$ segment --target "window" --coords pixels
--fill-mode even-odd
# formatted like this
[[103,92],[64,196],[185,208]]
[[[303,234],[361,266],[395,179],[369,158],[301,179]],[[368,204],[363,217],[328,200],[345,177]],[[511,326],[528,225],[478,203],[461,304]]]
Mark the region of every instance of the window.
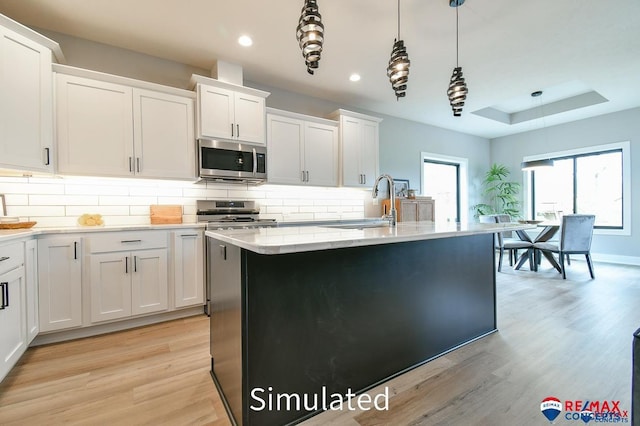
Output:
[[553,168],[539,169],[531,172],[529,193],[532,217],[536,219],[552,219],[565,214],[579,213],[584,214],[595,214],[596,218],[595,228],[605,230],[624,230],[625,218],[629,217],[625,199],[629,201],[629,196],[625,196],[625,181],[628,177],[628,165],[625,170],[625,152],[628,148],[628,143],[623,143],[591,148],[572,152],[558,153],[545,158],[553,158],[554,164]]
[[467,208],[466,191],[462,188],[466,188],[466,180],[467,160],[465,159],[438,155],[434,154],[422,153],[421,159],[422,161],[422,187],[421,194],[424,196],[431,196],[435,202],[435,221],[462,222],[466,222],[467,218],[466,213]]

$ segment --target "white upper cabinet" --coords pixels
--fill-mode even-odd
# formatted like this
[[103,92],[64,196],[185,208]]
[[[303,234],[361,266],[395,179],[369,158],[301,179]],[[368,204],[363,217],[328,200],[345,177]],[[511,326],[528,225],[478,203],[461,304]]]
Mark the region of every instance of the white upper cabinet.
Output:
[[340,123],[341,180],[343,186],[362,187],[372,186],[379,173],[378,157],[379,145],[379,124],[382,120],[378,118],[340,109],[332,114],[331,118],[338,119]]
[[275,110],[270,110],[267,118],[268,168],[268,183],[291,184],[304,184],[322,186],[338,186],[338,128],[336,122],[288,112]]
[[58,172],[69,174],[108,176],[119,176],[132,175],[134,159],[132,93],[131,87],[64,74],[57,74],[57,110]]
[[205,77],[193,75],[191,83],[195,85],[197,92],[197,138],[204,138],[232,140],[257,144],[265,144],[265,119],[266,113],[265,100],[269,93],[247,87],[234,85]]
[[141,89],[133,89],[134,149],[136,160],[135,170],[137,175],[153,178],[162,178],[167,177],[193,179],[196,175],[196,156],[194,130],[194,99]]
[[[0,14],[0,69],[0,168],[5,168],[49,172],[53,172],[53,153],[52,76],[51,70],[52,58],[51,49],[23,35],[13,31],[3,25],[9,21]],[[37,38],[45,38],[34,33]]]
[[[93,74],[87,71],[57,66],[58,69],[72,74],[58,72],[56,76],[56,112],[58,155],[58,173],[121,177],[135,176],[157,178],[195,179],[196,151],[194,132],[194,104],[193,93],[186,96],[134,87],[128,84],[128,79],[112,76],[112,81],[104,81],[75,74]],[[166,88],[168,91],[187,92],[177,89]]]

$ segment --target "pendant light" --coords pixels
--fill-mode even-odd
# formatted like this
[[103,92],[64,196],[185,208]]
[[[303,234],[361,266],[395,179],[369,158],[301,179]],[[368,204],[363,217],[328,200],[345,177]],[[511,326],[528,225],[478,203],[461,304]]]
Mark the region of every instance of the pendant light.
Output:
[[447,93],[454,117],[462,116],[461,115],[465,100],[468,93],[468,89],[464,79],[462,69],[458,64],[458,40],[459,36],[458,31],[458,7],[464,3],[464,0],[449,0],[450,7],[456,7],[456,66],[453,71]]
[[409,73],[410,61],[403,40],[400,39],[400,0],[398,0],[398,35],[394,42],[391,55],[387,69],[387,75],[389,79],[396,96],[397,100],[406,95],[406,91]]
[[297,28],[296,33],[296,37],[302,52],[307,68],[308,73],[314,75],[314,70],[318,68],[318,63],[321,58],[322,49],[324,38],[324,26],[321,21],[321,17],[316,0],[305,0]]
[[[524,171],[534,170],[544,168],[553,167],[555,162],[551,159],[541,159],[535,160],[525,161],[521,163],[521,169]],[[544,118],[545,117],[542,104],[541,95],[544,93],[540,90],[531,93],[532,98],[540,98],[540,115],[543,120],[543,130],[546,140],[546,128]]]

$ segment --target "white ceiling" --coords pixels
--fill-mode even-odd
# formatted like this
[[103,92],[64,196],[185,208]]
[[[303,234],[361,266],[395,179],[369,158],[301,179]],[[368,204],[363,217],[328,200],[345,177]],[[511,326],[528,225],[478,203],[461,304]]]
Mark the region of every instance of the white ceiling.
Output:
[[[217,60],[241,64],[246,80],[337,102],[347,107],[352,106],[489,138],[511,134],[640,106],[640,0],[467,0],[459,9],[460,41],[460,62],[470,91],[462,117],[453,118],[445,91],[455,62],[455,8],[450,7],[447,0],[401,0],[401,38],[405,40],[411,63],[407,97],[397,101],[386,75],[386,68],[397,31],[397,2],[392,0],[317,0],[325,27],[325,45],[316,75],[308,75],[294,34],[304,0],[0,0],[0,12],[24,24],[125,48],[207,69]],[[508,124],[476,115],[470,112],[491,108],[509,115],[585,93],[598,92],[609,101],[515,124]],[[240,47],[236,40],[242,34],[249,34],[255,42],[251,48]],[[354,72],[361,74],[362,78],[358,83],[349,82],[349,75]],[[534,100],[529,94],[541,89],[548,95]]]

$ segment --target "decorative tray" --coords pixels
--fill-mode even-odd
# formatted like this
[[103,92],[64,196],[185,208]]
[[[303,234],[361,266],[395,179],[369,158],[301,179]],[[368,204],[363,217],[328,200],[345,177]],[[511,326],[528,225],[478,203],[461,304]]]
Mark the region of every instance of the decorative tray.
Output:
[[30,228],[34,226],[37,222],[33,221],[29,221],[27,222],[14,222],[0,223],[0,229],[19,229]]

